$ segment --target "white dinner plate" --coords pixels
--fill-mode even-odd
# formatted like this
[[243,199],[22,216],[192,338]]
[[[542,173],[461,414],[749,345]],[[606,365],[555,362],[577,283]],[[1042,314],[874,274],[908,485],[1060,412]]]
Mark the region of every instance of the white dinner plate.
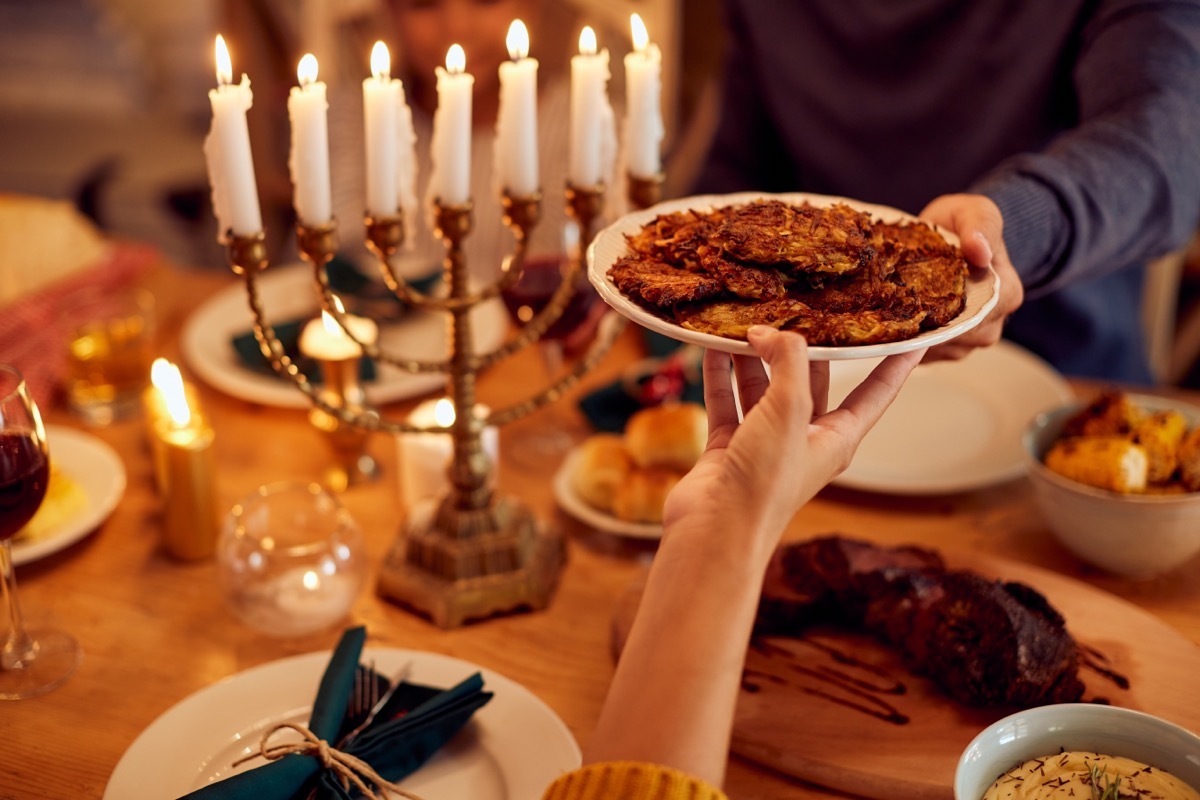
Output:
[[[231,344],[234,337],[252,330],[253,320],[243,279],[238,279],[199,307],[188,319],[182,331],[182,351],[187,362],[200,378],[215,388],[240,399],[275,407],[307,409],[312,405],[307,395],[285,379],[249,368],[241,360]],[[277,325],[310,314],[316,316],[319,305],[311,267],[301,264],[268,268],[255,282],[268,322]],[[381,327],[379,345],[387,353],[402,358],[437,360],[446,358],[447,318],[443,312],[413,312]],[[364,385],[369,403],[380,404],[422,395],[445,385],[446,377],[440,373],[414,373],[386,364],[376,364],[376,378]],[[507,314],[500,300],[487,301],[471,312],[476,352],[488,352],[502,343],[509,327]]]
[[12,543],[13,563],[18,566],[60,551],[90,534],[110,515],[123,495],[126,484],[126,472],[120,457],[108,444],[90,434],[64,426],[46,425],[46,434],[52,464],[79,486],[86,498],[85,505],[35,540],[28,541],[17,538]]
[[[103,795],[105,800],[159,800],[177,797],[234,774],[264,764],[260,758],[235,769],[230,764],[255,749],[264,731],[284,721],[306,725],[316,691],[332,653],[327,651],[294,656],[249,669],[200,690],[168,709],[137,737],[116,766]],[[475,800],[525,800],[538,797],[557,776],[581,765],[581,753],[567,726],[546,704],[519,684],[499,674],[458,659],[434,653],[387,648],[367,648],[360,658],[388,676],[410,663],[409,681],[448,688],[478,671],[483,675],[484,689],[495,694],[457,735],[415,772],[400,782],[403,788],[427,798],[471,798]]]
[[[917,366],[894,403],[863,440],[848,469],[833,481],[835,485],[856,489],[910,495],[949,493],[986,487],[1019,477],[1025,470],[1021,439],[1024,428],[1036,414],[1070,401],[1074,395],[1063,377],[1037,356],[1004,340],[989,348],[977,350],[964,359]],[[879,362],[875,360],[831,364],[830,407],[839,403]]]
[[623,520],[590,505],[577,494],[571,482],[571,477],[581,454],[578,446],[568,453],[553,480],[553,490],[555,498],[561,508],[574,518],[598,530],[627,537],[642,539],[660,539],[662,534],[662,525],[655,523],[645,523]]
[[[626,236],[634,234],[657,216],[687,209],[707,210],[728,205],[742,205],[759,199],[775,199],[794,204],[807,203],[821,208],[841,202],[865,212],[881,222],[915,220],[913,216],[892,208],[839,197],[801,193],[768,194],[760,193],[738,193],[725,195],[702,195],[664,202],[650,208],[627,214],[599,232],[587,251],[589,279],[605,302],[626,317],[644,327],[680,341],[730,353],[752,355],[754,351],[746,341],[688,330],[647,310],[625,296],[608,276],[609,268],[628,251]],[[976,327],[995,306],[999,298],[999,277],[989,266],[987,270],[971,268],[966,284],[966,303],[963,311],[946,325],[901,341],[879,344],[838,347],[809,347],[808,352],[811,360],[839,360],[872,358],[919,349],[948,341]],[[957,237],[939,228],[940,233],[950,242],[957,243]]]

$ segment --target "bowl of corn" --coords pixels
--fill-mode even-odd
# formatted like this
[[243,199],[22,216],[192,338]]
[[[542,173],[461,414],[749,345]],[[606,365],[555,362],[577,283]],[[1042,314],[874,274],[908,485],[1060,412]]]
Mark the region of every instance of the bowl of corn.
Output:
[[1056,538],[1079,559],[1115,574],[1130,577],[1149,577],[1177,568],[1200,553],[1200,407],[1163,397],[1106,390],[1090,402],[1068,405],[1036,416],[1023,435],[1028,469],[1036,504]]

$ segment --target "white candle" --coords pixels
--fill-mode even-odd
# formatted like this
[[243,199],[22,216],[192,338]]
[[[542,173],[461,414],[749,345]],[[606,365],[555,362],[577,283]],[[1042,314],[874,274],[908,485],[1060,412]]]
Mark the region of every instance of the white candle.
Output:
[[313,54],[307,54],[300,60],[297,71],[299,86],[291,88],[287,104],[291,129],[291,144],[289,167],[294,190],[294,206],[299,220],[306,225],[324,225],[332,219],[327,116],[326,84],[317,80],[318,64]]
[[363,350],[359,343],[374,344],[378,334],[378,328],[374,320],[344,313],[345,328],[327,311],[323,310],[320,318],[309,321],[302,331],[299,343],[301,352],[313,359],[332,361],[355,359],[362,357]]
[[649,178],[658,175],[661,170],[660,147],[664,132],[661,110],[661,52],[657,45],[650,43],[647,31],[639,15],[635,13],[630,16],[634,51],[624,57],[626,85],[626,122],[624,136],[627,169],[634,177]]
[[429,190],[433,200],[444,205],[460,205],[470,201],[472,103],[473,76],[465,71],[466,59],[461,45],[453,44],[447,54],[445,68],[436,68],[438,102],[433,121],[432,150],[432,172]]
[[215,51],[218,88],[209,91],[212,114],[211,128],[203,146],[206,157],[212,195],[212,203],[218,222],[218,241],[226,243],[230,231],[238,235],[249,235],[261,232],[262,226],[246,114],[253,104],[249,78],[243,74],[239,84],[233,85],[231,59],[223,38],[217,35]]
[[607,182],[615,155],[615,134],[613,113],[607,94],[607,83],[610,78],[608,49],[597,52],[595,32],[586,25],[579,38],[579,53],[571,58],[570,129],[568,179],[575,186],[588,187]]
[[499,68],[500,89],[495,151],[495,159],[499,188],[515,196],[530,196],[539,189],[537,125],[537,60],[528,57],[529,41],[527,29],[521,20],[514,20],[509,29],[506,42],[512,61],[502,63]]
[[390,56],[384,42],[376,41],[371,54],[372,75],[363,81],[363,91],[366,169],[366,203],[368,213],[374,216],[386,216],[395,214],[398,204],[397,185],[398,167],[396,130],[401,84],[390,77]]
[[[409,423],[423,427],[439,426],[447,429],[446,433],[405,433],[398,437],[399,474],[401,498],[406,508],[410,509],[420,502],[439,497],[450,489],[448,469],[453,457],[453,440],[449,429],[455,422],[454,406],[447,397],[421,403],[408,418]],[[493,465],[492,477],[494,481],[498,462],[498,429],[494,426],[487,426],[481,432],[481,446]],[[475,415],[482,417],[490,412],[486,406],[476,404]]]

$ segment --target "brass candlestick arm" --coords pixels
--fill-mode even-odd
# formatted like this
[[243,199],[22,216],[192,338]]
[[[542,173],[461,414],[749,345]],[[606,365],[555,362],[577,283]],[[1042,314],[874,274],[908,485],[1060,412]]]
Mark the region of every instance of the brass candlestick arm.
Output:
[[661,172],[654,176],[636,176],[631,173],[627,175],[627,197],[634,208],[643,209],[648,208],[656,204],[661,200],[662,188],[665,177]]

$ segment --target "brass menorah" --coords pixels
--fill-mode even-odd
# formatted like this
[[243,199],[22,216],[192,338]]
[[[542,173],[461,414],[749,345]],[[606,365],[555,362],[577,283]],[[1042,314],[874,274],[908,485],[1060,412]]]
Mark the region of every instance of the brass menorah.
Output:
[[[275,370],[309,397],[327,432],[447,433],[453,438],[453,453],[449,470],[449,491],[426,513],[411,513],[381,566],[377,589],[382,595],[423,613],[444,629],[502,612],[546,607],[553,592],[565,558],[565,544],[559,531],[542,524],[523,502],[495,490],[490,479],[493,468],[481,444],[483,428],[511,423],[560,398],[607,353],[623,327],[624,319],[613,312],[606,314],[590,347],[569,370],[524,400],[479,417],[475,400],[477,374],[538,341],[562,314],[572,296],[584,260],[583,247],[568,255],[559,285],[547,304],[498,348],[486,353],[474,352],[470,311],[515,285],[521,278],[528,238],[540,218],[541,192],[531,196],[502,196],[503,220],[514,236],[514,250],[503,259],[498,280],[482,289],[471,289],[462,244],[472,229],[472,205],[433,205],[434,230],[446,248],[443,266],[447,294],[439,297],[417,291],[396,273],[393,263],[404,242],[403,214],[365,218],[367,246],[377,259],[382,280],[396,297],[415,309],[446,313],[448,321],[448,354],[442,361],[399,357],[355,337],[329,283],[326,266],[338,248],[335,221],[320,227],[296,226],[300,254],[311,265],[322,307],[362,349],[365,357],[415,373],[446,373],[448,394],[456,413],[451,427],[427,427],[389,418],[358,400],[349,403],[341,393],[315,387],[290,358],[264,313],[255,280],[269,265],[262,234],[228,237],[231,269],[244,279],[260,348]],[[566,186],[566,211],[579,227],[582,242],[590,242],[606,193],[601,184],[589,187]],[[641,178],[630,175],[627,194],[633,207],[646,208],[660,199],[662,177]]]

